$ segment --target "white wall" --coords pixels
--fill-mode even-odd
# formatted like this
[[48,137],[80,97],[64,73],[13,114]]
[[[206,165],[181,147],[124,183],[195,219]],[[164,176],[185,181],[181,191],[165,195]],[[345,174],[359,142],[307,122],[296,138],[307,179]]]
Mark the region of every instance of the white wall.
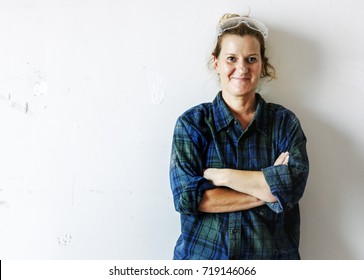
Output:
[[155,0],[151,1],[73,0],[0,0],[0,259],[170,259],[179,230],[179,216],[174,210],[168,175],[169,155],[173,126],[178,115],[193,105],[213,99],[218,90],[214,76],[207,68],[207,59],[213,43],[217,21],[224,12],[239,12],[250,6],[252,16],[264,21],[270,27],[269,54],[278,72],[279,80],[263,85],[262,92],[267,100],[282,104],[291,109],[299,116],[309,141],[308,147],[311,165],[311,172],[306,192],[301,204],[302,220],[301,252],[304,259],[364,259],[363,186],[364,149],[363,145],[364,97],[364,22],[362,1],[346,0],[307,1],[287,0],[239,1]]

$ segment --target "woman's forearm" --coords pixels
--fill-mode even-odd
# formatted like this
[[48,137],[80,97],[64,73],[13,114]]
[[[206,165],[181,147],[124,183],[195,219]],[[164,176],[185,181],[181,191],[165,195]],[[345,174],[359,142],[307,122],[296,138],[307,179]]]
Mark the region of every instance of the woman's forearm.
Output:
[[270,189],[264,177],[263,172],[259,171],[251,171],[228,169],[212,169],[214,168],[205,170],[204,176],[206,179],[211,180],[214,185],[219,186],[225,186],[230,188],[238,192],[250,195],[259,199],[266,202],[277,202],[276,198],[271,194]]
[[277,201],[271,192],[270,188],[265,179],[263,172],[259,171],[251,171],[237,170],[227,169],[226,172],[227,172],[226,176],[227,180],[227,186],[239,192],[245,193],[255,197],[266,202],[275,202]]
[[209,213],[216,213],[231,212],[247,210],[253,208],[264,205],[266,203],[260,200],[253,196],[233,190],[228,188],[221,187],[219,188],[211,189],[205,191],[202,199],[199,205],[199,211]]

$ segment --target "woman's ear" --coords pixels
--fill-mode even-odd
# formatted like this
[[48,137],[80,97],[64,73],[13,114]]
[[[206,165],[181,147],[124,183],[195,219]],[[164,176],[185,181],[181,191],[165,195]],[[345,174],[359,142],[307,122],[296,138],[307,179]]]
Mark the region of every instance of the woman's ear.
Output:
[[218,58],[215,56],[213,56],[213,66],[216,73],[219,73],[219,65]]

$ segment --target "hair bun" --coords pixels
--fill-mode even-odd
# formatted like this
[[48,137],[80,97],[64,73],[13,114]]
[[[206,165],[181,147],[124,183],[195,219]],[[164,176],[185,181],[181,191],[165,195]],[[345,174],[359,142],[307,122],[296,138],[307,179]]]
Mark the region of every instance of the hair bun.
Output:
[[220,18],[219,25],[223,24],[226,20],[231,18],[240,17],[240,15],[238,14],[227,13],[225,14]]

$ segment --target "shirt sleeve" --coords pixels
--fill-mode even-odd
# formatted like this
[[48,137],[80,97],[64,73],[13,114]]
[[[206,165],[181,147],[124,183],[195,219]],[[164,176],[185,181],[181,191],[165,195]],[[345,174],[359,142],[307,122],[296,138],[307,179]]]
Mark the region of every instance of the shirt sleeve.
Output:
[[278,213],[292,209],[299,201],[303,195],[307,181],[309,172],[309,163],[306,148],[306,143],[307,141],[298,119],[294,117],[293,121],[288,122],[288,129],[284,129],[280,132],[281,136],[278,144],[280,152],[289,151],[289,160],[288,165],[280,165],[267,167],[262,169],[263,173],[273,195],[278,199],[276,203],[266,203],[272,210]]
[[203,171],[205,167],[203,163],[203,147],[206,146],[206,140],[199,131],[199,130],[180,117],[177,121],[174,131],[170,164],[170,182],[174,200],[175,210],[184,214],[194,214],[198,213],[198,209],[204,190],[216,188],[203,177]]

